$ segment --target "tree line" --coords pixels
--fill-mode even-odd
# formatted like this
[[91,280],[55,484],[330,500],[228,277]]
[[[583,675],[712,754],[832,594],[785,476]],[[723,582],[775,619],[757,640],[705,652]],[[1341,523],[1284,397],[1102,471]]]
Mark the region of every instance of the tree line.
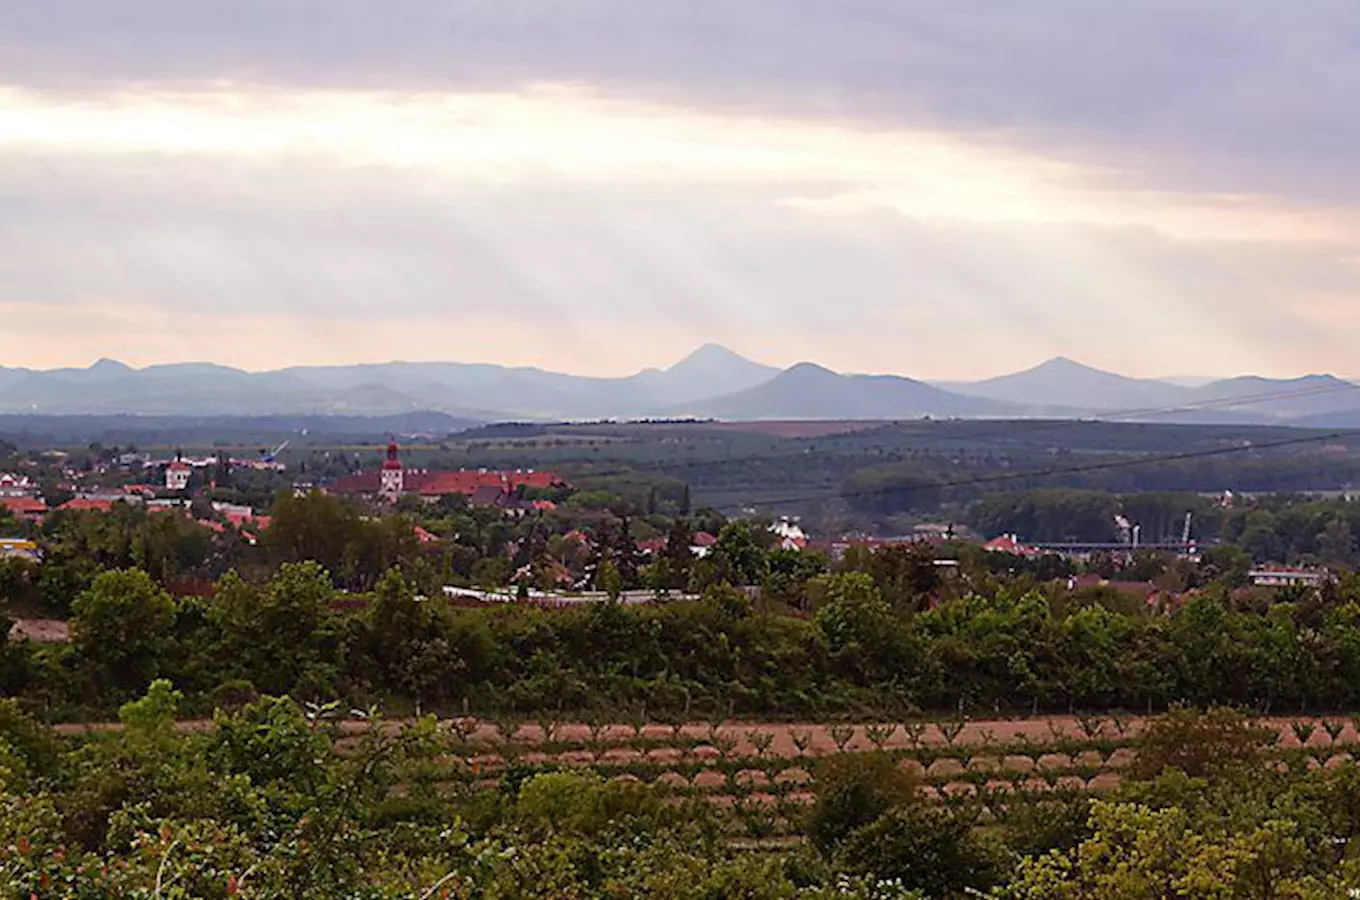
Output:
[[913,711],[1015,712],[1165,708],[1177,702],[1231,704],[1271,710],[1342,710],[1360,708],[1360,582],[1350,575],[1317,591],[1237,592],[1212,582],[1169,609],[1111,588],[1069,589],[1059,583],[1038,587],[1030,576],[976,572],[967,585],[951,584],[920,552],[853,557],[835,572],[784,571],[784,587],[808,612],[719,583],[698,601],[629,606],[604,601],[561,610],[516,603],[502,608],[460,608],[427,594],[393,568],[368,593],[339,590],[324,567],[314,562],[285,564],[266,580],[254,583],[228,571],[208,596],[173,597],[143,570],[121,569],[101,573],[72,603],[70,645],[6,641],[0,656],[3,689],[56,716],[84,716],[115,707],[160,677],[173,680],[190,706],[207,711],[221,696],[257,693],[527,715],[545,711],[576,715],[643,708],[657,715],[732,714],[753,717],[896,715]]

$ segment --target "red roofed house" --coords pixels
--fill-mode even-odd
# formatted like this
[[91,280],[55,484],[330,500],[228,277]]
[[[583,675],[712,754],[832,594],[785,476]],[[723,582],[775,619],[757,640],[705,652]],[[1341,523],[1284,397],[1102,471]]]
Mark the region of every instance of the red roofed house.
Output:
[[691,540],[691,551],[694,556],[702,558],[707,556],[718,542],[718,538],[710,533],[701,531],[694,534]]
[[391,503],[403,496],[413,494],[430,500],[449,495],[462,495],[481,505],[499,505],[498,500],[501,496],[512,497],[519,488],[548,489],[568,486],[556,473],[530,470],[501,471],[481,470],[434,471],[405,467],[400,460],[397,444],[393,441],[388,444],[384,462],[379,470],[356,473],[337,479],[329,488],[335,493],[366,496]]
[[984,544],[983,549],[989,552],[995,552],[1008,553],[1021,556],[1033,556],[1040,555],[1040,551],[1020,542],[1014,534],[1000,536]]
[[638,541],[637,546],[638,551],[646,555],[653,556],[663,554],[668,544],[668,539],[663,537],[657,537]]
[[5,496],[0,498],[0,508],[4,508],[11,514],[17,518],[29,521],[39,520],[47,511],[47,504],[40,498],[25,496]]

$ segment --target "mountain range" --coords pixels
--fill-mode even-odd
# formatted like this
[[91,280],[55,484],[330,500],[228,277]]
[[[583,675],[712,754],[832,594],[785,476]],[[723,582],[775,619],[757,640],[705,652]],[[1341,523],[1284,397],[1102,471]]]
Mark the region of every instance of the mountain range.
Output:
[[303,366],[256,373],[208,363],[165,364],[136,369],[114,360],[101,360],[87,368],[40,370],[0,367],[0,412],[60,415],[288,415],[381,416],[428,410],[472,421],[624,418],[811,419],[1003,418],[1103,418],[1129,421],[1360,427],[1360,385],[1327,374],[1280,380],[1253,376],[1216,380],[1130,378],[1059,357],[1024,371],[974,382],[928,382],[901,376],[839,373],[807,361],[783,370],[751,361],[721,346],[705,345],[674,365],[616,378],[574,376],[536,368],[444,362],[403,362],[334,366]]

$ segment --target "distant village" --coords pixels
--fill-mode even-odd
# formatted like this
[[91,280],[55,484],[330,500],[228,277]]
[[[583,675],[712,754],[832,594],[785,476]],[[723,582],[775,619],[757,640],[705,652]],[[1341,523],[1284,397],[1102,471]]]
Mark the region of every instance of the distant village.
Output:
[[[132,451],[116,454],[104,468],[124,472],[128,481],[117,486],[88,486],[84,472],[63,468],[56,488],[66,496],[57,503],[45,495],[38,478],[22,471],[0,471],[0,507],[16,523],[38,526],[52,513],[69,511],[107,513],[120,503],[139,506],[152,513],[182,516],[213,532],[236,535],[248,545],[256,545],[271,525],[269,512],[243,504],[203,499],[235,470],[282,474],[288,469],[279,458],[287,443],[253,458],[237,458],[226,455],[187,456],[181,453],[159,459]],[[496,512],[513,519],[557,510],[556,497],[569,496],[574,487],[557,472],[526,469],[433,470],[405,465],[398,442],[391,440],[378,467],[346,474],[321,485],[299,480],[291,484],[295,495],[318,491],[352,499],[379,513],[415,499],[422,504],[435,504],[446,498],[456,498],[471,508]],[[769,523],[773,548],[796,552],[815,549],[836,563],[854,548],[873,551],[888,547],[917,544],[947,545],[962,539],[980,546],[986,553],[1030,561],[1053,556],[1084,567],[1101,552],[1128,559],[1140,549],[1156,549],[1197,562],[1201,547],[1192,539],[1188,517],[1182,541],[1171,546],[1139,547],[1137,525],[1120,522],[1121,543],[1048,545],[1026,542],[1020,535],[1006,534],[984,541],[951,524],[921,524],[911,534],[895,537],[845,535],[813,539],[796,520],[779,518]],[[1250,571],[1251,583],[1261,587],[1316,586],[1329,576],[1325,569],[1266,566]],[[1104,586],[1140,596],[1151,605],[1166,600],[1152,583],[1123,583],[1087,574],[1071,577],[1069,588]],[[0,528],[0,558],[15,557],[42,563],[41,543],[28,534],[6,534]],[[636,540],[636,552],[645,560],[666,552],[667,537],[646,537]],[[693,533],[689,553],[703,559],[719,541],[715,534],[701,530]],[[510,597],[502,592],[448,587],[449,596],[493,602]],[[549,599],[579,586],[563,573],[550,592],[535,588],[530,599]],[[563,534],[563,540],[585,552],[591,551],[593,537],[577,527]],[[439,537],[416,524],[413,532],[421,543],[438,543]],[[649,593],[635,590],[624,602],[643,602]],[[953,562],[945,552],[935,562],[946,570]],[[596,592],[575,592],[575,599],[591,599]]]

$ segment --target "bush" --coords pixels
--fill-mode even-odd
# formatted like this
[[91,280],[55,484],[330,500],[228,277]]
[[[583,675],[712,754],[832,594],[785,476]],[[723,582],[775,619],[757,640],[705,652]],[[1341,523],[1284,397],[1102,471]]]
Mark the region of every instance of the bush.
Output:
[[1146,779],[1156,777],[1169,768],[1177,769],[1193,778],[1204,777],[1234,766],[1255,763],[1259,758],[1269,732],[1253,723],[1247,716],[1235,710],[1221,707],[1202,712],[1188,708],[1179,708],[1152,720],[1146,725],[1139,742],[1138,760],[1133,770],[1135,777]]
[[890,810],[913,801],[917,798],[918,780],[915,775],[899,767],[890,755],[875,752],[862,754],[839,754],[826,758],[816,767],[816,802],[809,817],[808,836],[813,845],[826,855],[831,855],[839,844],[854,831],[871,823]]
[[897,881],[905,888],[918,890],[930,897],[956,896],[967,890],[982,891],[996,882],[1002,872],[1001,853],[982,839],[974,828],[972,818],[940,806],[920,801],[899,806],[882,815],[872,823],[853,832],[843,841],[835,857],[838,869],[849,873]]

